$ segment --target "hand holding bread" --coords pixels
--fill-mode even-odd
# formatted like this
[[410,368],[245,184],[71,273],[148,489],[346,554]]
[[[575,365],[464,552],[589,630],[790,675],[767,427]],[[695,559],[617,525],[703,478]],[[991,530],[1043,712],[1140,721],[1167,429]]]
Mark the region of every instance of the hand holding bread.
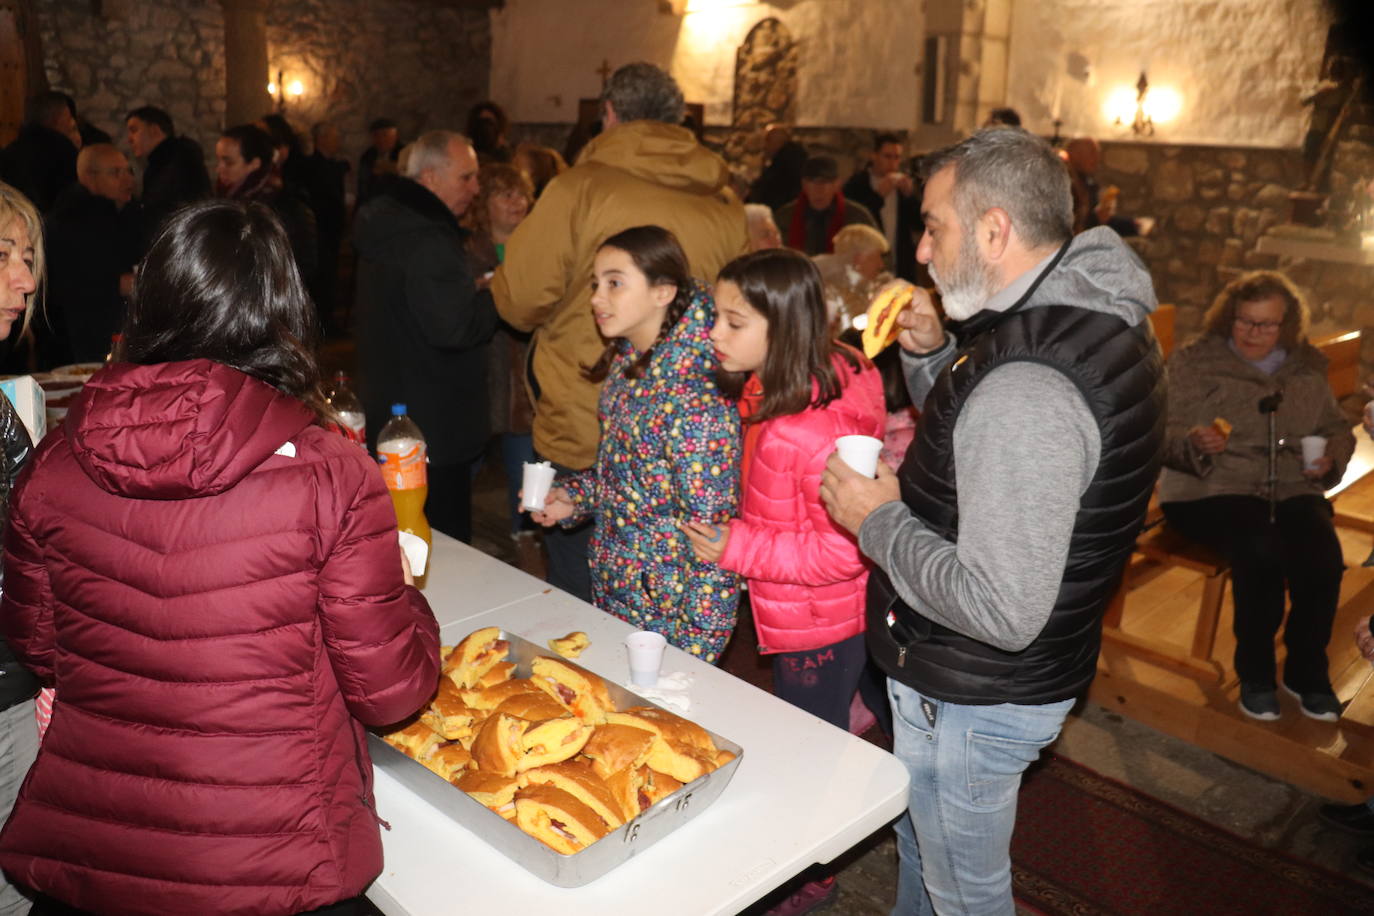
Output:
[[1195,426],[1188,433],[1189,440],[1197,451],[1204,455],[1212,455],[1219,454],[1224,451],[1232,429],[1231,424],[1224,418],[1218,417],[1213,420],[1211,424]]

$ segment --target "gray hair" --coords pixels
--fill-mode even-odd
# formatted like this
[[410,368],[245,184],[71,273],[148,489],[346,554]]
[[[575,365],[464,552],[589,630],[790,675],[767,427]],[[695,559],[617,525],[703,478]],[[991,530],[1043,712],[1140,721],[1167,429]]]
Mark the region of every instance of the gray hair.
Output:
[[425,132],[406,147],[409,151],[408,159],[401,168],[402,173],[406,178],[416,179],[425,171],[445,167],[450,161],[450,147],[454,140],[471,146],[467,137],[455,131],[438,129]]
[[601,101],[609,103],[620,121],[651,120],[677,125],[683,122],[685,111],[685,104],[682,92],[675,80],[666,72],[653,64],[641,61],[624,65],[613,73],[601,95]]
[[767,205],[758,203],[746,203],[744,207],[747,223],[753,225],[758,223],[773,222],[774,219],[773,212]]
[[1073,209],[1070,179],[1066,166],[1052,147],[1044,140],[1020,128],[998,126],[979,130],[958,144],[931,154],[922,164],[923,177],[928,178],[950,166],[954,167],[954,204],[965,231],[969,231],[978,218],[993,207],[1007,211],[1017,232],[1031,249],[1061,244],[1072,235]]

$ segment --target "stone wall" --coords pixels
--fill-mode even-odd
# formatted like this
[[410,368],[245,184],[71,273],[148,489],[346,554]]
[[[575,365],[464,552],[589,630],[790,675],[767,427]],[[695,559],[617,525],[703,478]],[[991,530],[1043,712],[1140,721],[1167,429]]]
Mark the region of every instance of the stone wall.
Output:
[[[1374,268],[1323,261],[1289,259],[1257,252],[1256,245],[1268,229],[1289,220],[1288,192],[1299,187],[1306,176],[1300,150],[1163,145],[1136,143],[1104,143],[1099,183],[1121,187],[1120,213],[1153,217],[1157,222],[1152,235],[1132,242],[1151,270],[1159,300],[1177,305],[1177,339],[1184,340],[1200,328],[1202,315],[1222,286],[1244,270],[1283,269],[1306,293],[1312,313],[1314,335],[1359,327],[1366,329],[1364,363],[1374,364],[1374,305],[1368,294],[1374,286]],[[1374,175],[1374,161],[1357,158],[1356,150],[1350,148],[1341,162],[1368,162]]]
[[1056,113],[1064,121],[1063,134],[1126,139],[1103,113],[1109,92],[1133,87],[1143,69],[1153,87],[1168,87],[1179,93],[1182,107],[1174,122],[1159,126],[1158,139],[1171,143],[1288,147],[1299,145],[1308,120],[1301,99],[1316,82],[1330,17],[1325,3],[1315,0],[1018,0],[1014,7],[1007,103],[1020,110],[1028,128],[1050,135]]
[[367,144],[366,124],[383,115],[398,121],[403,142],[432,127],[463,130],[469,107],[487,97],[490,66],[490,22],[485,10],[459,9],[417,0],[272,0],[268,15],[268,57],[274,78],[280,68],[284,82],[300,79],[306,92],[299,101],[288,100],[287,115],[300,130],[327,118],[342,128],[345,154],[354,162]]
[[80,114],[124,145],[124,124],[127,111],[145,104],[157,104],[169,112],[177,128],[211,151],[225,112],[223,11],[218,0],[152,0],[122,5],[122,16],[102,16],[93,3],[74,3],[67,0],[34,0],[35,18],[38,24],[49,86],[69,92],[76,100]]
[[720,126],[732,124],[736,51],[753,27],[766,18],[778,18],[800,47],[797,69],[796,123],[809,126],[848,124],[901,129],[914,124],[919,81],[916,73],[924,19],[924,4],[918,0],[790,0],[698,4],[683,15],[662,12],[657,0],[629,2],[570,2],[566,0],[505,0],[504,7],[492,12],[492,93],[516,121],[535,123],[575,122],[578,99],[598,96],[602,83],[598,70],[604,60],[611,68],[642,59],[667,69],[678,80],[688,101],[704,104],[706,124]]
[[[453,8],[418,0],[276,0],[269,5],[267,24],[268,56],[272,79],[280,69],[286,83],[299,78],[305,93],[298,99],[288,99],[287,116],[302,132],[318,120],[334,120],[342,129],[345,155],[354,161],[367,144],[366,123],[384,114],[400,122],[403,139],[431,126],[462,129],[469,107],[486,97],[490,67],[490,24],[486,11]],[[125,113],[143,104],[155,104],[170,112],[178,131],[199,141],[210,159],[225,116],[224,18],[219,0],[151,0],[107,6],[119,15],[101,14],[101,4],[63,0],[34,0],[49,85],[73,94],[80,114],[124,144]]]

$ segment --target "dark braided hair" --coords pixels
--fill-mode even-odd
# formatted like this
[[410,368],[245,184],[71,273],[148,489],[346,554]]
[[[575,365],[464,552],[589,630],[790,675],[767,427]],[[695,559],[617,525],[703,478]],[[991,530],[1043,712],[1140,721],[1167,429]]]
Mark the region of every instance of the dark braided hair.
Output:
[[[666,339],[686,311],[691,301],[693,288],[687,256],[673,233],[659,226],[648,225],[626,229],[606,239],[597,250],[612,248],[625,252],[645,277],[650,287],[667,285],[675,287],[677,293],[668,305],[664,319],[654,343],[626,368],[624,374],[627,379],[638,379],[645,372],[657,345]],[[603,382],[619,349],[614,339],[606,346],[597,362],[590,367],[583,367],[584,377],[593,382]]]

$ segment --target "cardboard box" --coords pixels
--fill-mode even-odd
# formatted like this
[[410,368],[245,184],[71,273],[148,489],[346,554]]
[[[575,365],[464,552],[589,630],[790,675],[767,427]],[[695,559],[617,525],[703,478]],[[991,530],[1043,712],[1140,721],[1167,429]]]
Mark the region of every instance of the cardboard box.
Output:
[[26,375],[0,380],[0,390],[15,408],[35,444],[41,441],[47,430],[45,399],[44,391],[31,376]]

